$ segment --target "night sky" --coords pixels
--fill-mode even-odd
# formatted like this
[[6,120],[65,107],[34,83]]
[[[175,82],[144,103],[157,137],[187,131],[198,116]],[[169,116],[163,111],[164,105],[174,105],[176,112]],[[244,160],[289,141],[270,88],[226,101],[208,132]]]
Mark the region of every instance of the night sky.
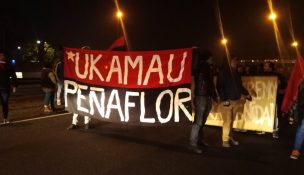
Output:
[[[152,0],[122,0],[118,3],[125,14],[124,21],[132,50],[153,50],[172,49],[196,46],[212,50],[215,55],[223,55],[223,48],[219,42],[221,38],[217,15],[217,7],[220,8],[225,35],[229,40],[229,47],[233,53],[245,58],[257,58],[278,57],[272,23],[267,18],[269,11],[266,0]],[[115,39],[119,37],[121,29],[115,16],[116,10],[114,0],[82,0],[78,1],[72,0],[38,0],[12,1],[1,2],[0,20],[1,41],[0,48],[10,50],[30,40],[38,39],[58,45],[63,45],[67,47],[80,47],[88,44],[93,49],[107,49]],[[304,42],[304,15],[303,11],[304,1],[300,0],[275,0],[274,7],[279,14],[278,24],[288,52],[292,55],[294,50],[290,46],[292,39],[289,31],[289,13],[291,17],[295,35],[300,44]]]

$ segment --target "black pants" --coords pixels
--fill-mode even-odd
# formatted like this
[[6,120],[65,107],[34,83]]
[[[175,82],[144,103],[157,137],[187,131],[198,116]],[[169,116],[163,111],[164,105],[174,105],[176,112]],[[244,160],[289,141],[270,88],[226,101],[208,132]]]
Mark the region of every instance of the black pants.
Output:
[[201,138],[203,137],[203,133],[202,128],[204,126],[208,116],[211,110],[212,106],[212,100],[210,97],[204,96],[196,96],[195,99],[195,116],[193,125],[191,130],[190,139],[190,143],[193,145],[197,145],[199,138]]
[[8,115],[8,108],[9,110],[8,105],[8,101],[10,94],[11,93],[7,90],[0,90],[0,101],[2,105],[2,110],[4,119],[7,119]]

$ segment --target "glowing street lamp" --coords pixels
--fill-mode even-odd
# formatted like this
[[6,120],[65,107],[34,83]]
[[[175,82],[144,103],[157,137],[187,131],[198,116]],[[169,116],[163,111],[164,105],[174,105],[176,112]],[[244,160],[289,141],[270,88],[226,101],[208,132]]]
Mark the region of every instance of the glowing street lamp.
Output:
[[269,20],[275,21],[277,17],[276,13],[272,12],[268,17]]
[[119,10],[116,14],[116,17],[120,19],[123,17],[123,13],[120,11]]
[[36,43],[39,44],[42,42],[39,40],[37,40]]
[[298,47],[298,43],[299,42],[295,41],[290,45],[293,47],[297,48]]
[[17,49],[20,50],[21,50],[21,46],[18,46]]
[[229,42],[228,41],[226,38],[223,38],[221,41],[222,44],[225,45]]

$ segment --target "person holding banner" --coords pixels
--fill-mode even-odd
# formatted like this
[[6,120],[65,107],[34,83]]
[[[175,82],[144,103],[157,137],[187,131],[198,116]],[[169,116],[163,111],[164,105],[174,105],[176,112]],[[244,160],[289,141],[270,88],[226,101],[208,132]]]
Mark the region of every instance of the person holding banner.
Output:
[[[72,123],[67,129],[67,130],[71,130],[79,128],[78,127],[78,118],[79,114],[74,113],[73,116]],[[91,118],[88,116],[84,116],[84,126],[85,130],[91,129],[90,128],[90,122]],[[80,48],[82,49],[92,49],[88,46],[84,46],[82,47]]]
[[[222,135],[222,146],[228,149],[232,145],[236,146],[240,143],[234,139],[232,133],[233,123],[237,113],[239,112],[242,113],[244,109],[245,100],[246,99],[250,101],[252,100],[252,98],[247,90],[243,86],[241,77],[237,71],[237,57],[231,55],[231,58],[225,58],[223,67],[219,73],[217,84],[217,89],[220,97],[221,103],[218,108],[221,108],[223,120]],[[246,98],[244,99],[242,96],[243,94]]]
[[203,139],[203,128],[210,112],[212,107],[212,99],[217,99],[217,97],[213,80],[213,73],[212,69],[213,61],[212,53],[207,50],[199,52],[197,48],[194,51],[192,69],[192,75],[194,79],[192,85],[194,88],[193,94],[194,100],[194,104],[193,106],[195,109],[194,123],[193,123],[190,136],[190,149],[196,153],[201,154],[203,150],[198,146],[207,146],[203,141],[199,142],[199,138]]

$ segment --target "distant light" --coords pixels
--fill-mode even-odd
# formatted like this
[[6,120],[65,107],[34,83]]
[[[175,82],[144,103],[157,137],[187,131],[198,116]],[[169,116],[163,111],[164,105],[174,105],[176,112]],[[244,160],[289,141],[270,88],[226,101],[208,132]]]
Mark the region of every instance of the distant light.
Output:
[[21,46],[18,46],[17,49],[20,50],[21,50]]
[[116,14],[117,18],[119,18],[119,19],[123,17],[123,13],[120,11],[119,10]]
[[11,62],[11,64],[15,65],[16,64],[16,60],[14,59],[12,59]]
[[254,60],[250,60],[253,62],[254,62]]
[[37,40],[36,43],[39,44],[42,42],[39,40]]
[[277,16],[276,13],[272,12],[268,17],[269,20],[274,20],[272,21],[276,20]]
[[292,44],[293,47],[298,47],[298,42],[296,41],[295,40]]
[[222,44],[225,45],[229,42],[228,41],[226,38],[223,38],[221,41]]
[[22,72],[16,72],[16,77],[19,78],[23,78],[23,76]]

